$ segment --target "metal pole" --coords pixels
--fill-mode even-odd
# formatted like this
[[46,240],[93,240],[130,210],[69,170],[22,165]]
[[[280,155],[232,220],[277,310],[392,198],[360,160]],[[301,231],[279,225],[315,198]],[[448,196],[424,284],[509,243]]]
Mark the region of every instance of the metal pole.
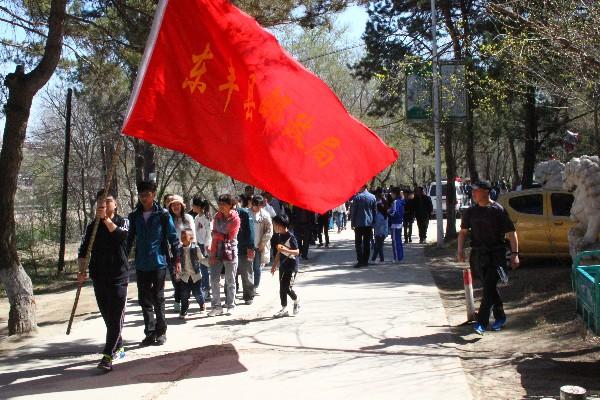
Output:
[[433,78],[432,82],[433,100],[433,120],[435,140],[435,163],[436,185],[436,203],[437,235],[437,246],[440,247],[443,245],[443,237],[444,233],[443,226],[442,195],[441,149],[440,128],[439,91],[438,61],[437,38],[437,22],[436,5],[435,0],[431,0],[431,6],[432,24],[431,28],[432,38],[432,74]]
[[61,272],[64,270],[64,263],[66,234],[67,212],[68,188],[68,174],[70,154],[71,134],[71,117],[72,89],[69,88],[67,93],[66,108],[65,146],[64,154],[63,173],[62,202],[60,228],[60,243],[58,261],[58,271]]

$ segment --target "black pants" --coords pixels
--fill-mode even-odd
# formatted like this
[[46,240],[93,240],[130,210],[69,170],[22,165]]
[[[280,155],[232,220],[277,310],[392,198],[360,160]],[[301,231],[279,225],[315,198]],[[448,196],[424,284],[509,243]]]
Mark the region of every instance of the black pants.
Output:
[[290,298],[295,301],[297,300],[297,296],[293,289],[293,285],[296,275],[296,271],[285,271],[279,270],[280,290],[280,296],[282,308],[287,306],[287,296],[289,295]]
[[429,218],[428,216],[426,217],[417,217],[417,222],[419,234],[419,237],[420,241],[425,241],[427,237],[427,231],[429,223]]
[[311,238],[311,233],[312,231],[310,226],[298,226],[294,228],[294,233],[296,236],[300,252],[300,255],[304,258],[308,258],[309,245]]
[[483,285],[483,293],[478,315],[478,322],[485,327],[489,324],[490,314],[492,309],[495,320],[506,318],[501,297],[497,285],[499,281],[499,277],[497,269],[498,266],[506,267],[506,263],[505,248],[495,250],[472,250],[470,260],[472,268],[476,270]]
[[158,269],[160,270],[146,271],[136,270],[138,290],[138,300],[143,313],[145,327],[144,332],[147,335],[151,335],[160,336],[166,333],[167,328],[165,314],[165,309],[164,288],[166,273],[166,269]]
[[118,281],[111,281],[93,280],[94,291],[99,310],[105,323],[107,329],[105,346],[102,353],[112,357],[119,348],[123,346],[123,342],[121,336],[127,298],[127,293],[128,281],[127,279]]
[[370,253],[370,245],[373,238],[373,231],[372,227],[357,227],[354,229],[355,237],[355,248],[357,256],[357,260],[359,264],[366,265],[368,264]]
[[384,256],[383,249],[384,243],[386,236],[378,235],[375,236],[374,247],[374,251],[372,256],[371,261],[376,261],[374,260],[379,256],[380,261],[384,262]]
[[329,243],[329,237],[328,233],[329,229],[329,223],[324,221],[319,221],[318,230],[318,240],[320,245],[324,244],[323,243],[323,236],[322,238],[323,234],[325,238],[325,243],[328,247]]
[[404,239],[405,243],[407,242],[411,242],[412,232],[413,228],[414,218],[409,218],[405,217],[403,223],[404,235]]
[[181,301],[181,282],[177,280],[176,281],[176,276],[174,266],[169,266],[169,273],[173,288],[174,292],[173,294],[173,298],[176,303],[180,303]]

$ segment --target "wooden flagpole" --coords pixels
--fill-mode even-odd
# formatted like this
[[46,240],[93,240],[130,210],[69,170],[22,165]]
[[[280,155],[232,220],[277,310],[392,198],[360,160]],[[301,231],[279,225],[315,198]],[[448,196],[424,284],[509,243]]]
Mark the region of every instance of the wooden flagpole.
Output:
[[[104,188],[104,196],[97,202],[104,202],[107,194],[112,184],[113,176],[115,172],[118,160],[121,150],[123,144],[123,140],[119,140],[111,161],[111,164]],[[95,242],[96,234],[101,220],[96,216],[90,239],[84,260],[86,273],[88,267],[94,242]],[[83,284],[83,279],[78,279],[78,285],[75,299],[68,324],[66,334],[69,335],[70,333]]]

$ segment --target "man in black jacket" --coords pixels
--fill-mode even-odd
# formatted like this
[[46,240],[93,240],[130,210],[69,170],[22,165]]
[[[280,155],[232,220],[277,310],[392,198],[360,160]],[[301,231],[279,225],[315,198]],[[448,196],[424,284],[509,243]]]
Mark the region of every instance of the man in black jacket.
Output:
[[305,260],[308,259],[308,254],[312,229],[315,225],[315,216],[314,212],[304,209],[300,207],[294,206],[292,211],[290,220],[293,232],[297,239],[301,258]]
[[[111,372],[113,359],[123,358],[125,354],[121,335],[127,298],[128,276],[128,263],[125,248],[129,225],[128,220],[116,214],[117,203],[114,196],[110,192],[105,198],[103,190],[98,193],[96,198],[97,202],[96,216],[100,221],[91,254],[89,269],[99,310],[104,320],[107,329],[105,346],[103,350],[103,356],[97,368]],[[85,234],[79,249],[78,258],[80,271],[79,276],[80,282],[86,278],[86,255],[95,221],[87,226]]]
[[430,215],[432,214],[433,210],[433,206],[431,198],[425,194],[423,187],[417,187],[415,192],[414,203],[414,212],[417,222],[419,234],[419,243],[425,243],[426,241]]

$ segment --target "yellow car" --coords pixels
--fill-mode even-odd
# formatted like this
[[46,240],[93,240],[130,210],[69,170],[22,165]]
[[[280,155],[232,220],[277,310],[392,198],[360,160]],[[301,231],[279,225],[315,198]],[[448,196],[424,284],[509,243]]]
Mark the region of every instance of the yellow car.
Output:
[[549,190],[539,188],[505,193],[500,195],[498,201],[507,211],[515,226],[518,237],[520,255],[524,257],[569,257],[569,248],[567,236],[568,230],[575,224],[570,219],[570,212],[574,197],[572,193],[560,190]]

